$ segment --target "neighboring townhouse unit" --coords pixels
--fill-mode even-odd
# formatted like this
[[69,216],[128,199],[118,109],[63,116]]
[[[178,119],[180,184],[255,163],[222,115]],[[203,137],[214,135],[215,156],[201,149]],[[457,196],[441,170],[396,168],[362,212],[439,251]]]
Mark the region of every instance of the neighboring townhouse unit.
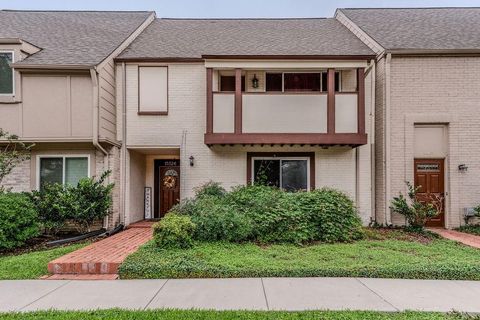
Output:
[[116,138],[116,97],[114,59],[155,17],[154,12],[79,12],[25,11],[0,11],[0,128],[18,136],[23,141],[35,144],[31,153],[31,159],[18,166],[7,178],[4,185],[16,191],[26,191],[39,188],[44,182],[75,183],[82,177],[95,175],[107,170],[113,170],[110,180],[115,182],[113,214],[105,224],[112,226],[119,223],[119,184],[120,164],[119,149],[121,145]]
[[376,53],[375,138],[376,143],[375,174],[376,221],[380,223],[404,224],[403,218],[390,212],[389,205],[391,198],[401,192],[406,193],[405,180],[422,186],[420,190],[423,196],[441,196],[444,200],[444,212],[429,224],[433,226],[457,227],[464,222],[464,211],[477,205],[480,200],[480,132],[480,8],[430,8],[422,9],[337,9],[336,17]]
[[[323,187],[334,187],[343,190],[355,200],[364,223],[369,223],[372,216],[372,161],[373,125],[371,121],[373,80],[371,69],[375,53],[336,19],[157,19],[116,59],[117,81],[117,100],[117,138],[126,148],[121,161],[126,164],[122,174],[125,223],[143,219],[145,207],[149,216],[160,219],[177,201],[194,195],[194,188],[211,180],[222,183],[227,189],[262,179],[269,184],[289,190],[310,190]],[[147,192],[148,206],[144,206],[144,192]]]

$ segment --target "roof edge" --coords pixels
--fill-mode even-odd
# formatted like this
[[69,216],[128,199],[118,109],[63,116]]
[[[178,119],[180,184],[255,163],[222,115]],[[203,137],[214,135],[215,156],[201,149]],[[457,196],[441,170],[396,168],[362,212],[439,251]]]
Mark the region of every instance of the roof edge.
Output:
[[263,60],[283,59],[288,60],[300,59],[305,60],[368,60],[376,57],[372,50],[372,54],[368,55],[202,55],[202,58],[207,59],[240,59]]
[[13,63],[11,64],[13,68],[20,70],[25,69],[35,69],[42,70],[40,69],[55,70],[87,70],[92,69],[96,66],[92,65],[67,64],[64,65],[60,64],[28,64],[20,62],[16,62],[18,63]]
[[394,55],[476,55],[480,54],[480,49],[386,49],[385,52]]

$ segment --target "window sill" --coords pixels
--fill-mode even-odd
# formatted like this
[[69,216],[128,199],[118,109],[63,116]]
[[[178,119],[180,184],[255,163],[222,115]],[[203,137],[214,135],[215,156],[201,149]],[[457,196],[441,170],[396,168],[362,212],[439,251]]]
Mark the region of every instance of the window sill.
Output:
[[21,101],[16,99],[17,98],[13,95],[9,95],[5,94],[4,95],[0,94],[0,103],[5,104],[14,104],[21,103]]
[[168,111],[139,111],[138,113],[137,111],[137,115],[168,115]]

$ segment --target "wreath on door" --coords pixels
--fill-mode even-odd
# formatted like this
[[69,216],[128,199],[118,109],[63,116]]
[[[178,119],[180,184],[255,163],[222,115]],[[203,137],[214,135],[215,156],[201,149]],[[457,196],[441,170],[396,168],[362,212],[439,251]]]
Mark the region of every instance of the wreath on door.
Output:
[[174,170],[170,169],[165,172],[164,177],[162,182],[165,187],[169,189],[175,188],[177,180],[178,173]]

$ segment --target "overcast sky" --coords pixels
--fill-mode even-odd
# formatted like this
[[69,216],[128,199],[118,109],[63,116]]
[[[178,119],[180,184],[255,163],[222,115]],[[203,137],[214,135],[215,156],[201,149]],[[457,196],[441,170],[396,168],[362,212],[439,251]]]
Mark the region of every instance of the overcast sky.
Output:
[[451,6],[480,6],[480,0],[341,0],[337,1],[315,0],[196,0],[117,0],[113,1],[107,0],[0,0],[0,8],[5,9],[66,10],[155,10],[158,17],[212,18],[255,17],[332,17],[336,8],[341,7],[426,7]]

